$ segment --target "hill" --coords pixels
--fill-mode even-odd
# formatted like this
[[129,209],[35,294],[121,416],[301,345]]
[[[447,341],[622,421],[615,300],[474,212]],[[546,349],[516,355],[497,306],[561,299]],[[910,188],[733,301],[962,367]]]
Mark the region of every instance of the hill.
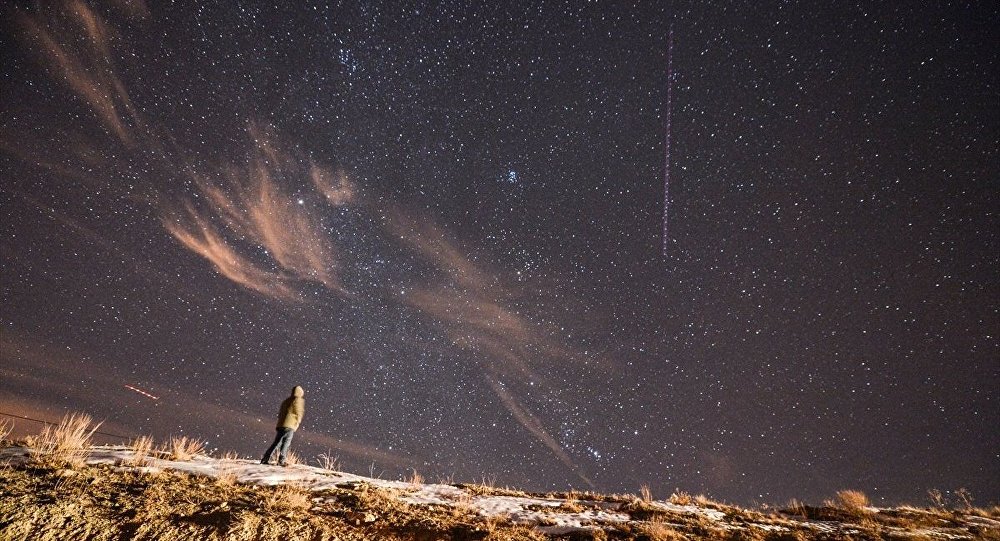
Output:
[[129,446],[86,446],[88,423],[68,418],[62,425],[21,442],[5,442],[0,451],[0,540],[124,539],[229,540],[283,539],[322,540],[402,539],[505,540],[584,539],[684,540],[929,539],[1000,539],[1000,509],[895,508],[873,508],[860,492],[844,491],[820,507],[793,503],[782,508],[745,509],[679,493],[658,501],[645,489],[640,495],[609,495],[585,492],[533,493],[475,483],[427,483],[415,473],[410,480],[386,480],[339,471],[331,457],[321,457],[318,466],[296,463],[283,468],[233,456],[209,457],[195,441],[178,437],[157,450],[149,438],[141,438]]

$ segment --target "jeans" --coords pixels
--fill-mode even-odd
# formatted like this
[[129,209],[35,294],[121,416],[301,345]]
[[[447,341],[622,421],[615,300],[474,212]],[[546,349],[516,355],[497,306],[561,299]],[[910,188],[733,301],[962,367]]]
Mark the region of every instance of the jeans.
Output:
[[276,436],[273,442],[265,453],[262,459],[262,463],[268,463],[275,449],[279,449],[279,463],[283,465],[286,461],[286,456],[291,443],[294,432],[292,428],[283,427],[276,429]]

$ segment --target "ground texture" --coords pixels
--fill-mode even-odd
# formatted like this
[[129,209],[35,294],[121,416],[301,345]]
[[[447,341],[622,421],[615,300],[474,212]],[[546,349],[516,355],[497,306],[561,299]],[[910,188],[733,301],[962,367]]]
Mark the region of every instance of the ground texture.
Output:
[[300,464],[284,467],[260,465],[250,460],[196,456],[186,460],[171,460],[155,450],[139,456],[128,447],[93,447],[76,466],[54,464],[27,447],[10,446],[0,449],[0,540],[133,539],[213,540],[360,540],[364,539],[475,540],[611,539],[660,540],[951,539],[1000,540],[1000,518],[996,510],[968,509],[964,510],[854,507],[833,504],[820,507],[797,505],[784,509],[746,509],[676,494],[667,502],[630,495],[606,495],[580,492],[536,494],[476,484],[430,484],[416,478],[410,481],[390,481]]

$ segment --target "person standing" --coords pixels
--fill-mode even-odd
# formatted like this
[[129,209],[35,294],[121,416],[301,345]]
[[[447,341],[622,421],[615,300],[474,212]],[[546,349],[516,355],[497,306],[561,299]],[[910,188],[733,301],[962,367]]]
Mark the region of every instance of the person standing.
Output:
[[300,386],[294,386],[291,395],[282,402],[279,413],[275,439],[263,456],[260,464],[269,464],[273,452],[277,449],[279,450],[279,466],[287,466],[287,453],[291,443],[294,432],[299,426],[304,414],[304,389]]

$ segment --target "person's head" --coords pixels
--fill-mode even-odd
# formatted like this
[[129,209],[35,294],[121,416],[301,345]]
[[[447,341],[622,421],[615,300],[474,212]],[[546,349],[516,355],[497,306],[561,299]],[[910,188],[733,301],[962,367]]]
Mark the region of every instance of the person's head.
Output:
[[300,397],[304,396],[304,391],[302,387],[300,386],[295,386],[292,391],[292,396],[296,397]]

